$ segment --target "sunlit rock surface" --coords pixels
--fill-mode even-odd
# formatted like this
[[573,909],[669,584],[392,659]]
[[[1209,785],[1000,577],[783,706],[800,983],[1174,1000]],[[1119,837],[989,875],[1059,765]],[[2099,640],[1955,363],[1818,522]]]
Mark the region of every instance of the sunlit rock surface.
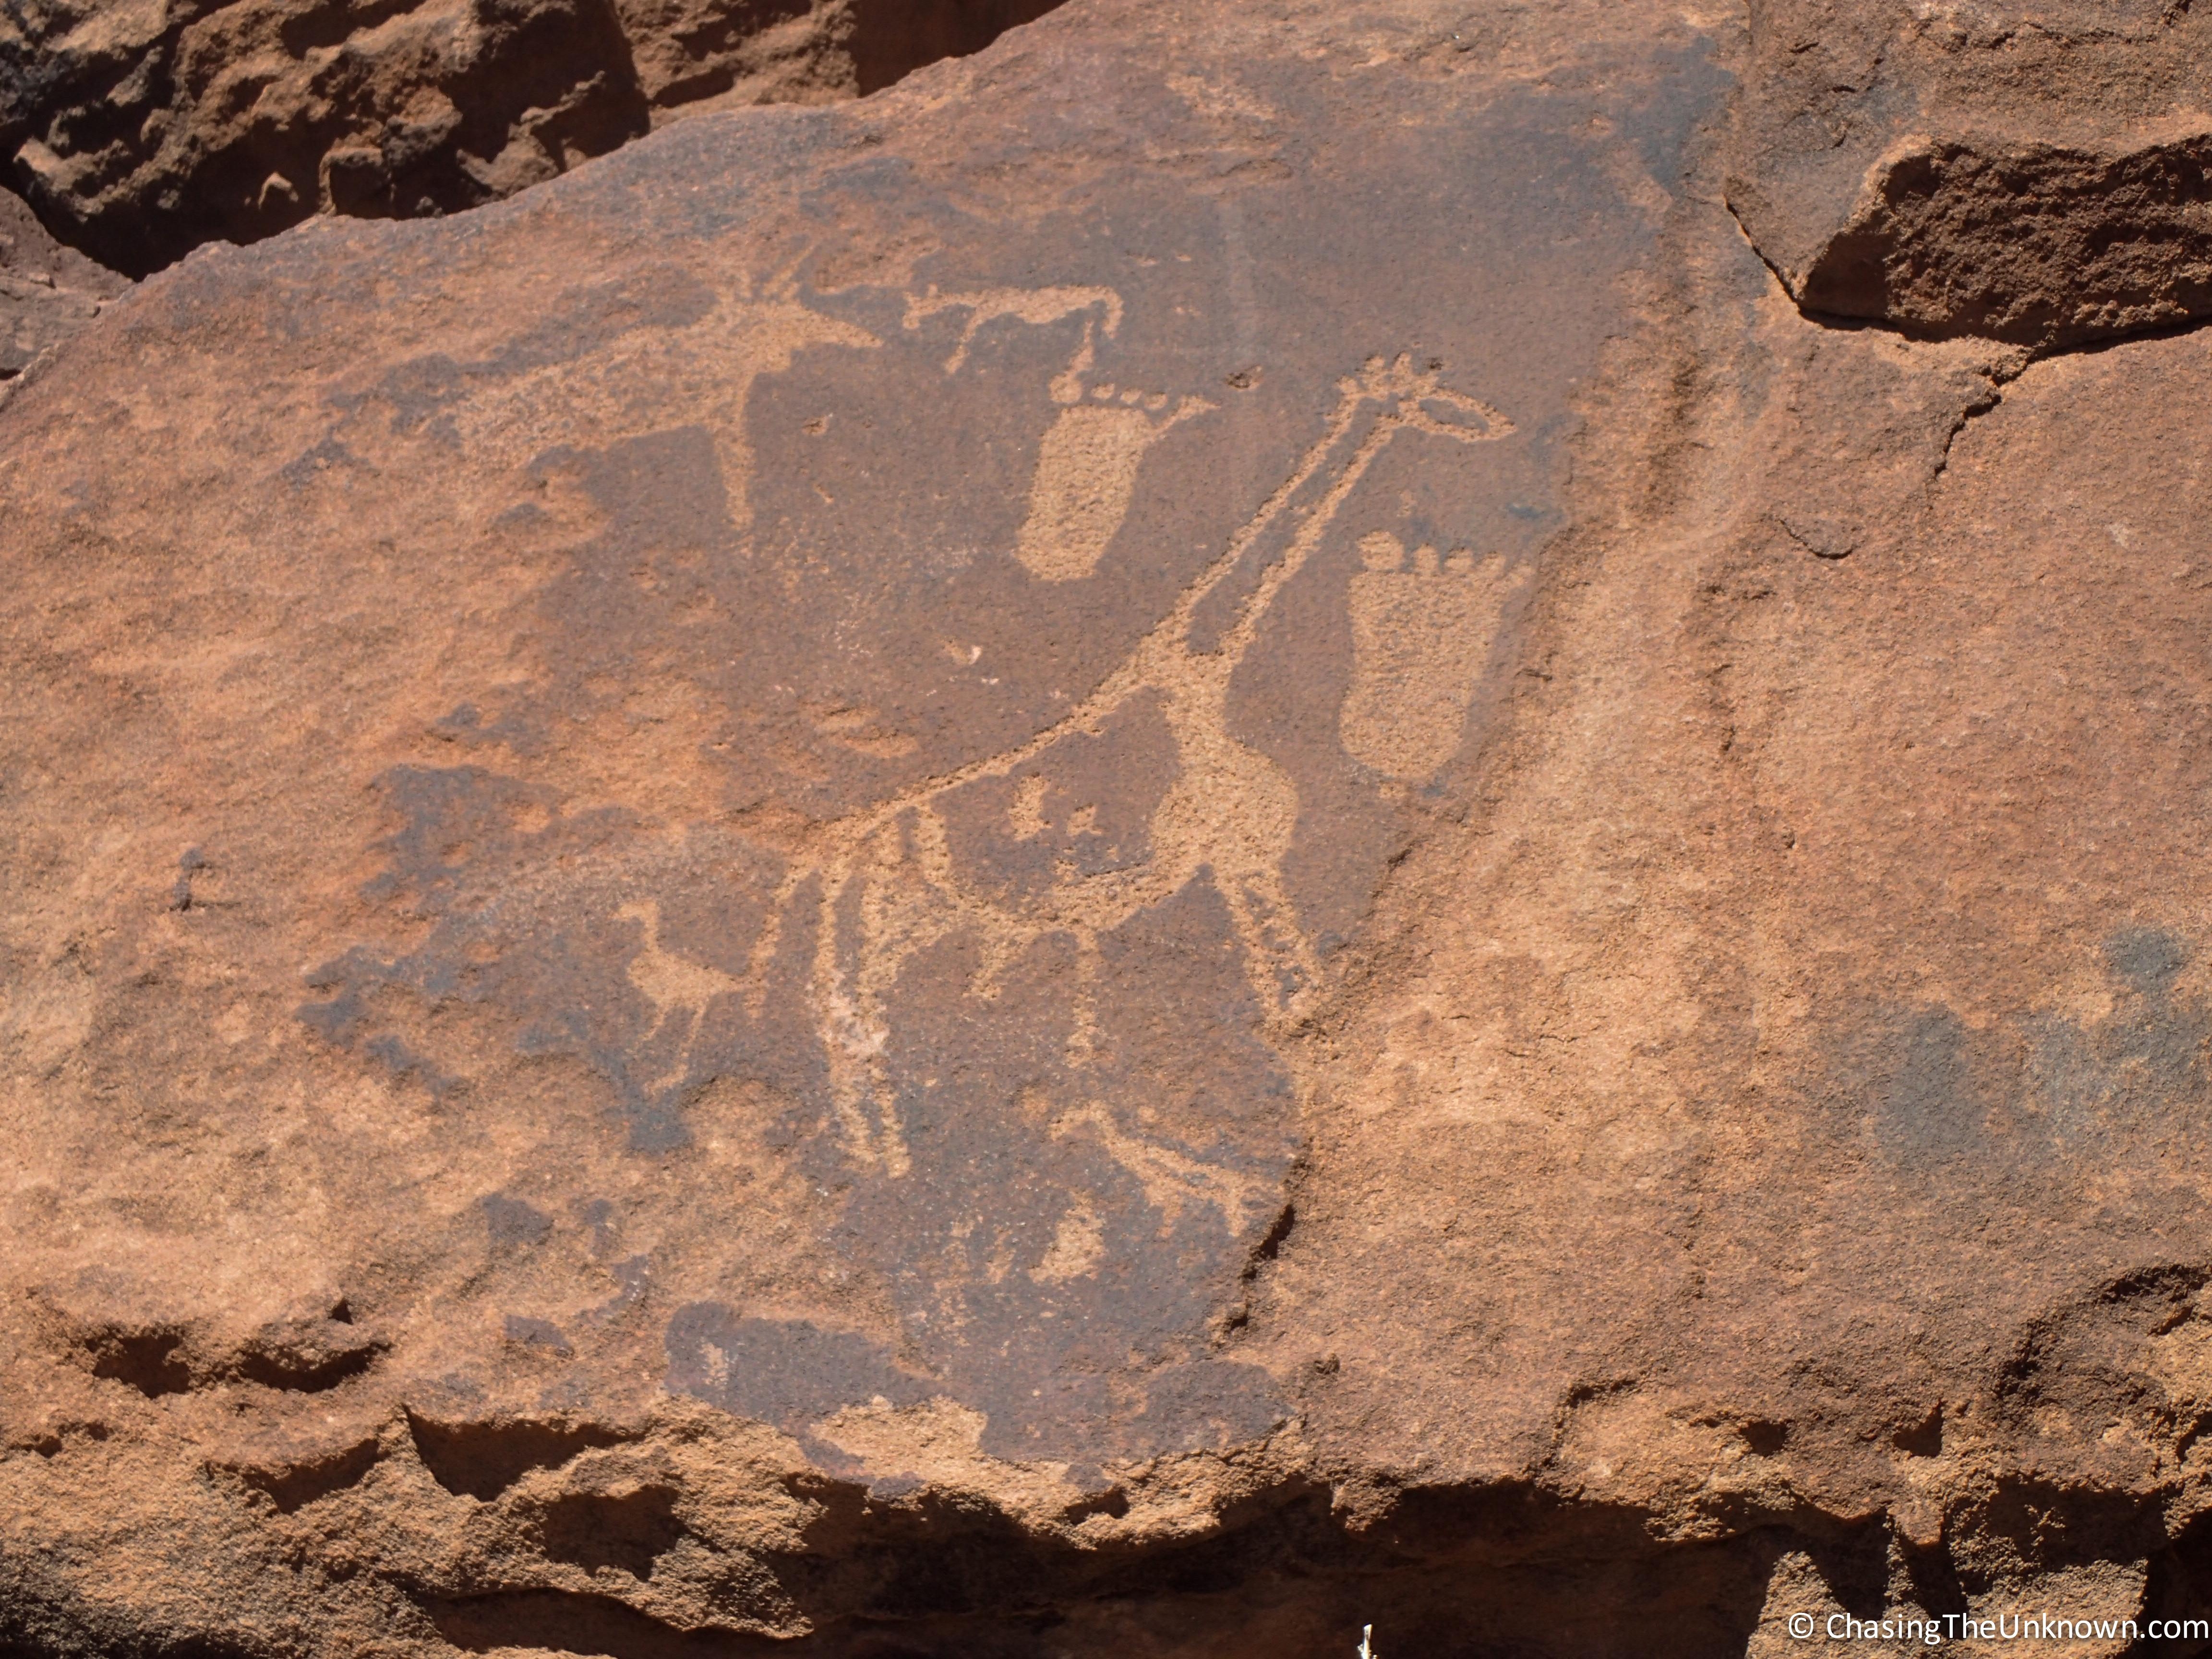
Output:
[[[0,416],[0,1639],[44,1654],[1656,1654],[1785,1651],[1790,1617],[2202,1617],[2201,1420],[2212,1404],[2207,1060],[2208,346],[2156,303],[2100,333],[1923,321],[1931,271],[1841,320],[1805,291],[1829,232],[1764,221],[1746,185],[1778,156],[1775,20],[1657,7],[1078,3],[864,102],[700,115],[479,211],[410,223],[325,219],[245,249],[207,248],[138,287],[27,372]],[[2067,106],[2096,154],[2141,151],[2140,108]],[[2205,22],[2177,12],[2102,52],[2201,52]]]

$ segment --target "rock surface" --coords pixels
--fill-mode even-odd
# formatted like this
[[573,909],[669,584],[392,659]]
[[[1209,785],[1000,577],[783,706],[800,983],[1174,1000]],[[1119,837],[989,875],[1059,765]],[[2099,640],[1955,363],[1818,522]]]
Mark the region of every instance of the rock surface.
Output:
[[621,145],[675,115],[747,103],[827,101],[873,91],[937,58],[973,52],[1054,0],[37,0],[0,15],[0,145],[17,185],[66,240],[137,276],[211,240],[251,243],[318,214],[410,217],[446,214],[503,198]]
[[1873,0],[1757,0],[1728,192],[1731,207],[1794,297],[1812,312],[1887,322],[1922,338],[1978,336],[2039,349],[2069,347],[2212,317],[2212,60],[2186,4],[2161,0],[1972,0],[1962,4],[1907,5]]
[[[466,217],[389,224],[324,219],[247,249],[204,249],[109,307],[0,414],[1,827],[0,1639],[28,1654],[1350,1654],[1656,1655],[1790,1651],[1792,1617],[2208,1617],[2212,1394],[2212,926],[2200,890],[2212,773],[2205,335],[2067,344],[2191,317],[2184,236],[2117,311],[2072,301],[2146,217],[2024,167],[2001,176],[2059,225],[2006,287],[1966,241],[1913,228],[1856,327],[1795,303],[1893,198],[1899,145],[1992,144],[2057,26],[2020,24],[1941,95],[1873,12],[1793,21],[1569,0],[1477,12],[1420,0],[1253,8],[1087,0],[866,103],[702,115]],[[2081,155],[2181,154],[2204,135],[2136,125],[2156,67],[2202,64],[2209,21],[2181,12],[2082,37],[2112,74],[2067,105]],[[1820,154],[1790,54],[1822,51],[1922,89],[1842,100]],[[1911,226],[1978,222],[1942,187]]]
[[104,304],[128,289],[128,280],[52,240],[20,198],[0,190],[0,397],[4,397],[11,383],[46,354],[96,316]]

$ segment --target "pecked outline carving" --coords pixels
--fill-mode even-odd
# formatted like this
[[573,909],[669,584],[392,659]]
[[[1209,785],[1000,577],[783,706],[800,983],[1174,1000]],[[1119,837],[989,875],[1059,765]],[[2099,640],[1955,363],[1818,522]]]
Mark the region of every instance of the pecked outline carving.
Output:
[[[1094,1060],[1100,937],[1207,872],[1228,908],[1270,1044],[1279,1045],[1303,1019],[1324,978],[1313,942],[1300,927],[1283,875],[1297,811],[1297,786],[1279,765],[1230,735],[1228,690],[1277,597],[1308,562],[1362,477],[1395,437],[1413,430],[1474,444],[1510,436],[1514,423],[1487,404],[1442,386],[1439,370],[1374,356],[1338,384],[1339,399],[1322,433],[1285,478],[1102,684],[1065,715],[1024,741],[808,830],[779,849],[788,861],[738,986],[757,1018],[791,915],[811,902],[816,927],[807,995],[830,1075],[835,1116],[848,1153],[865,1167],[902,1176],[911,1165],[884,1056],[890,1037],[887,1000],[907,962],[961,928],[973,929],[983,957],[968,989],[988,1000],[1000,975],[1038,940],[1064,933],[1078,946],[1073,1020],[1065,1059],[1078,1072]],[[1154,694],[1175,747],[1177,774],[1148,823],[1151,856],[1139,866],[1086,874],[1062,866],[1042,902],[1014,906],[988,897],[960,877],[939,802],[979,780],[1006,778],[1070,735],[1097,735],[1109,716],[1144,693]],[[1208,1171],[1176,1173],[1102,1134],[1106,1150],[1151,1187],[1165,1178],[1193,1200],[1217,1205],[1235,1230],[1258,1197]],[[1255,555],[1286,517],[1297,526],[1271,555],[1212,650],[1194,645],[1192,627],[1201,603]],[[1089,290],[1048,291],[1089,304]],[[1078,1115],[1095,1129],[1103,1107]]]
[[[912,1167],[886,1061],[891,992],[908,963],[957,932],[972,934],[982,957],[964,989],[987,1002],[1024,951],[1055,935],[1074,942],[1076,963],[1065,1065],[1078,1073],[1098,1063],[1101,938],[1205,875],[1224,902],[1266,1043],[1297,1071],[1285,1046],[1323,988],[1324,967],[1296,911],[1284,873],[1300,805],[1297,786],[1282,766],[1231,735],[1229,690],[1277,599],[1317,550],[1363,477],[1397,436],[1414,431],[1471,445],[1511,436],[1516,425],[1492,405],[1442,385],[1442,364],[1375,355],[1337,383],[1337,402],[1297,463],[1115,669],[1073,708],[1027,739],[836,818],[800,826],[782,812],[731,827],[784,866],[743,974],[706,969],[667,948],[658,903],[631,902],[616,913],[640,931],[624,976],[651,1009],[646,1042],[672,1055],[644,1087],[659,1096],[690,1078],[713,1003],[734,994],[757,1022],[764,1014],[770,972],[800,915],[815,924],[803,994],[827,1073],[837,1139],[860,1166],[898,1177]],[[732,531],[748,530],[753,458],[744,425],[753,384],[810,347],[882,348],[878,335],[813,312],[789,267],[758,282],[741,278],[698,320],[622,336],[606,347],[475,392],[451,411],[452,430],[465,446],[520,460],[549,444],[620,441],[662,428],[667,401],[641,396],[638,381],[675,390],[712,434]],[[1173,744],[1175,778],[1148,817],[1143,862],[1086,873],[1063,861],[1040,896],[1000,900],[961,875],[940,803],[967,785],[1012,775],[1073,735],[1099,736],[1116,710],[1149,696]],[[1124,321],[1123,301],[1112,289],[1066,286],[908,295],[904,327],[955,309],[969,313],[943,372],[958,374],[982,329],[1000,319],[1039,326],[1082,316],[1080,343],[1047,389],[1061,416],[1113,415],[1143,448],[1174,425],[1213,408],[1205,398],[1120,390],[1095,377],[1097,349]],[[1095,1096],[1059,1113],[1050,1134],[1086,1136],[1140,1182],[1164,1216],[1214,1207],[1235,1232],[1267,1197],[1240,1175],[1119,1133],[1106,1103]],[[1193,640],[1200,607],[1242,570],[1249,573],[1228,624],[1205,650]],[[1118,529],[1134,470],[1129,445],[1107,454],[1122,463],[1091,554]],[[1018,839],[1041,827],[1042,778],[1018,779],[1012,813]],[[1388,665],[1449,678],[1471,658],[1459,648],[1448,659]],[[1355,740],[1346,750],[1387,780],[1411,775],[1362,756]],[[1097,478],[1049,487],[1070,497],[1101,492]]]

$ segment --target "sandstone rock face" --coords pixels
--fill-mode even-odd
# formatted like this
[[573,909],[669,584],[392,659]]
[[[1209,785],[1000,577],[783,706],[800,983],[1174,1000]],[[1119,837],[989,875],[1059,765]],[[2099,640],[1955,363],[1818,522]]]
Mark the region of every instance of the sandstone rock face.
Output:
[[66,240],[137,276],[212,240],[252,242],[319,213],[407,217],[445,214],[500,198],[615,148],[674,115],[735,104],[823,101],[872,91],[935,58],[975,51],[1002,30],[1047,9],[1049,0],[253,0],[145,4],[112,0],[44,0],[0,17],[0,151],[11,156],[15,181]]
[[44,355],[97,315],[103,304],[128,289],[127,280],[53,240],[19,198],[0,191],[0,397],[4,397],[11,383]]
[[[2104,1620],[2067,1652],[2128,1651],[2119,1621],[2211,1617],[2203,1424],[2212,1412],[2212,958],[2207,958],[2206,336],[2067,343],[2188,313],[2185,237],[2126,313],[2007,298],[2095,291],[2095,197],[2017,169],[2005,187],[2070,228],[1933,325],[1948,240],[1881,219],[1892,138],[1825,198],[1774,20],[1571,1],[1471,13],[1416,0],[1254,9],[1087,0],[865,103],[704,114],[465,217],[314,222],[247,249],[205,249],[138,287],[29,373],[0,417],[1,826],[0,1641],[44,1654],[1351,1654],[1674,1655],[1793,1651],[1792,1619]],[[2081,155],[2149,155],[2130,113],[2154,68],[2202,63],[2203,21],[2179,14],[2094,35],[2118,101],[2074,100]],[[1852,327],[1800,308],[1833,222],[1911,249]],[[1900,62],[1881,18],[1793,24],[1820,51]],[[1912,226],[1972,221],[1943,185]]]
[[2139,0],[2111,4],[2045,0],[1914,6],[1822,0],[1758,0],[1728,191],[1730,204],[1790,293],[1812,312],[1883,321],[1924,338],[1979,336],[2038,349],[2073,346],[2212,316],[2212,58],[2186,5]]

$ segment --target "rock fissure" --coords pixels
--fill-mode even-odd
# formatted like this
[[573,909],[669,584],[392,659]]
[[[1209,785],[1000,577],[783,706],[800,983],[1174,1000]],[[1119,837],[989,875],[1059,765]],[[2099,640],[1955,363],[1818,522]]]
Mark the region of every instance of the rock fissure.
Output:
[[1986,392],[1974,397],[1962,407],[1943,441],[1942,448],[1931,473],[1931,483],[1940,481],[1950,465],[1954,448],[1960,436],[1974,421],[1996,409],[2002,404],[2006,377],[2000,373],[1990,373]]

